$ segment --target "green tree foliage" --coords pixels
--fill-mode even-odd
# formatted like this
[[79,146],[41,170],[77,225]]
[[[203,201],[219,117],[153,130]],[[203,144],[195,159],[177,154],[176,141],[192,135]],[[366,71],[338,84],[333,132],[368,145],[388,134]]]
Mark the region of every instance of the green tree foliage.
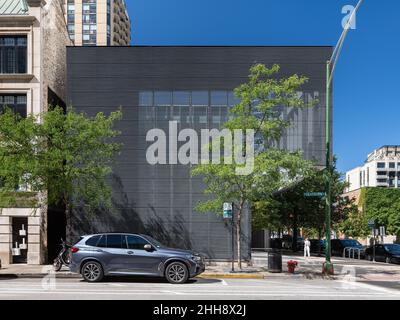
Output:
[[361,207],[366,219],[363,220],[366,225],[369,219],[375,219],[377,226],[385,226],[388,233],[395,235],[400,236],[400,189],[384,188],[363,188],[361,193],[360,202]]
[[248,82],[239,86],[234,90],[235,96],[241,101],[230,110],[233,118],[225,124],[224,128],[231,130],[239,129],[243,130],[250,129],[254,130],[258,147],[254,161],[254,171],[247,175],[237,175],[236,168],[244,166],[240,163],[224,164],[223,159],[220,164],[201,164],[195,167],[191,173],[195,176],[202,176],[206,185],[205,193],[210,195],[210,199],[199,204],[196,209],[201,212],[213,212],[217,214],[222,214],[222,206],[224,202],[234,202],[238,263],[241,268],[241,242],[242,238],[241,225],[243,213],[255,199],[265,198],[274,191],[279,189],[306,175],[312,165],[303,159],[300,153],[296,152],[292,153],[269,147],[281,136],[283,129],[291,125],[282,119],[276,109],[277,106],[305,107],[304,101],[298,94],[299,88],[307,82],[307,78],[294,75],[287,78],[277,79],[277,75],[280,69],[278,65],[274,65],[270,69],[260,63],[251,67]]
[[361,237],[367,237],[371,232],[368,226],[368,220],[366,216],[360,210],[359,212],[358,206],[353,203],[347,207],[347,211],[345,215],[345,219],[337,224],[337,229],[348,237],[356,238]]
[[102,112],[91,118],[82,113],[78,113],[71,109],[65,114],[61,108],[57,107],[38,116],[31,115],[24,119],[14,114],[9,110],[0,116],[0,176],[3,182],[0,192],[0,197],[5,194],[9,196],[16,186],[23,184],[29,186],[30,191],[45,195],[42,200],[47,204],[65,204],[68,219],[71,218],[74,206],[83,206],[90,213],[100,208],[111,208],[111,191],[105,178],[111,173],[111,166],[113,159],[120,149],[120,145],[110,140],[120,134],[113,129],[114,123],[122,117],[121,111],[111,113],[107,118]]
[[[325,192],[325,183],[324,172],[313,167],[313,170],[302,180],[287,188],[273,194],[268,198],[264,198],[254,203],[253,218],[253,227],[260,229],[285,229],[302,228],[308,231],[307,237],[318,235],[319,238],[323,233],[325,225],[325,202],[323,198],[313,198],[305,197],[304,194],[308,192]],[[348,184],[342,180],[342,174],[336,170],[336,158],[333,162],[332,187],[332,199],[334,204],[332,210],[332,223],[336,226],[347,218],[350,213],[354,212],[354,199],[350,199],[342,196]],[[270,220],[264,218],[270,214]]]

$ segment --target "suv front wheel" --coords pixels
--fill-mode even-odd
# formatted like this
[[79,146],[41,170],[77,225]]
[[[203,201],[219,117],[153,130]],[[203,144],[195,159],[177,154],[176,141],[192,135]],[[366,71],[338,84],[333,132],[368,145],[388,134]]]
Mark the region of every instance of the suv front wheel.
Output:
[[101,264],[95,261],[89,261],[84,264],[81,271],[82,276],[86,282],[98,282],[102,280],[104,275],[103,270]]
[[173,284],[180,284],[185,283],[188,279],[189,275],[188,270],[185,264],[181,262],[171,262],[167,267],[165,272],[165,276],[168,281]]

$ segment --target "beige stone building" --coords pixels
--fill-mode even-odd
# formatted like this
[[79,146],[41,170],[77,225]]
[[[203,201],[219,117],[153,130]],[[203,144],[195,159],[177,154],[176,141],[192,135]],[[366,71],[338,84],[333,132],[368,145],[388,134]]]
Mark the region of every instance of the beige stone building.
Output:
[[[49,104],[62,104],[65,99],[66,46],[71,45],[64,17],[63,0],[0,0],[0,112],[6,105],[23,116],[30,114],[37,114],[47,110]],[[22,201],[17,208],[0,208],[0,257],[3,265],[14,263],[40,264],[46,261],[47,245],[47,208],[31,209],[32,201]],[[29,190],[19,190],[23,196]]]
[[125,0],[64,0],[65,12],[65,17],[68,27],[68,31],[71,39],[76,46],[115,46],[130,45],[131,39],[131,26],[130,19],[127,12]]

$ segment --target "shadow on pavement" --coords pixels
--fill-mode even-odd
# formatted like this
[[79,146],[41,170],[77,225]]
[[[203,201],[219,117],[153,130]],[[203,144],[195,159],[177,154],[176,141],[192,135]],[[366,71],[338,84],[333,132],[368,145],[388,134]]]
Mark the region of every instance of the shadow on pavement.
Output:
[[[137,276],[113,276],[111,277],[107,276],[109,277],[104,277],[104,279],[99,283],[160,283],[169,284],[169,282],[164,278],[153,277]],[[208,279],[192,278],[187,281],[186,284],[202,284],[217,283],[222,282],[222,280],[216,279]],[[79,282],[85,282],[82,278]]]

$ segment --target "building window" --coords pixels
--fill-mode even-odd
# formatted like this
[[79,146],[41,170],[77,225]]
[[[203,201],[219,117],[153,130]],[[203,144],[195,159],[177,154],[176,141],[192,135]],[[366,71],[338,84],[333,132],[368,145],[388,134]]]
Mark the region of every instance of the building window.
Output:
[[377,168],[385,168],[385,163],[383,162],[378,162],[377,164]]
[[68,14],[67,17],[67,22],[68,24],[72,24],[75,23],[75,15],[73,14]]
[[156,91],[154,97],[155,102],[155,106],[171,106],[171,92],[165,91]]
[[153,106],[153,92],[151,91],[141,91],[143,92],[139,92],[139,106]]
[[0,73],[6,74],[23,73],[27,73],[27,36],[0,36]]
[[192,94],[192,106],[208,106],[209,104],[209,92],[207,91],[193,91]]
[[228,105],[231,107],[233,107],[240,103],[240,99],[235,96],[234,93],[235,92],[230,91],[232,92],[228,92]]
[[20,94],[4,94],[0,95],[0,113],[4,112],[5,108],[9,108],[14,112],[19,114],[20,116],[25,118],[27,115],[27,100],[26,95]]
[[107,45],[110,46],[111,44],[111,13],[110,4],[110,0],[107,0]]
[[96,25],[97,21],[96,8],[96,0],[83,0],[82,7],[82,41],[83,45],[92,46],[96,45],[97,41],[97,29]]
[[211,91],[211,106],[227,106],[228,104],[228,98],[227,91]]
[[67,3],[67,17],[68,33],[71,40],[75,40],[75,4],[74,0],[68,0]]
[[396,163],[392,162],[389,163],[389,168],[393,168],[394,169],[396,167]]
[[190,92],[188,91],[174,91],[173,94],[173,105],[176,106],[187,106],[187,108],[190,104]]

